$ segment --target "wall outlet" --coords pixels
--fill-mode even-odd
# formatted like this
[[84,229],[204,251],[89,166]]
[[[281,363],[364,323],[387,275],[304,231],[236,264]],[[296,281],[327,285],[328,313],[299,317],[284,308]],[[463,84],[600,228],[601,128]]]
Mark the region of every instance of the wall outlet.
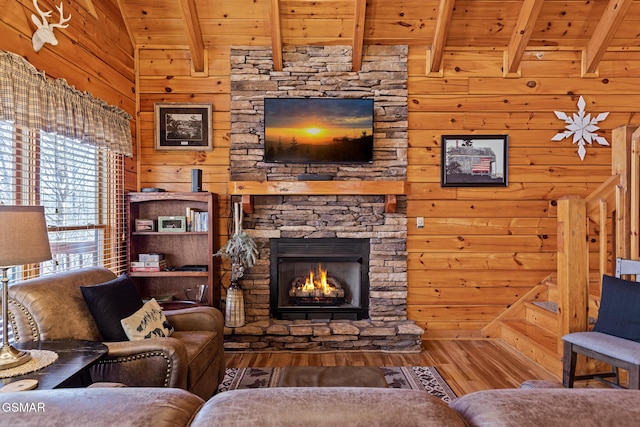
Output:
[[418,229],[420,229],[424,228],[424,217],[417,217],[416,221],[416,225]]

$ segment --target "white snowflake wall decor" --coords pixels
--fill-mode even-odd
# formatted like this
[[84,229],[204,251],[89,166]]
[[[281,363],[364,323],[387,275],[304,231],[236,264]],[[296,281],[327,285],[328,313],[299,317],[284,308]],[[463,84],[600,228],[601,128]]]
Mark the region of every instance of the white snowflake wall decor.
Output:
[[584,110],[586,103],[581,95],[577,104],[579,109],[578,114],[574,113],[572,118],[563,112],[555,111],[554,112],[558,119],[564,120],[567,125],[564,132],[557,133],[551,140],[558,141],[573,136],[573,144],[578,143],[578,154],[583,161],[586,153],[585,142],[590,144],[594,141],[601,145],[609,145],[608,141],[595,133],[601,128],[596,125],[608,116],[609,112],[601,113],[592,119],[590,114],[585,115]]

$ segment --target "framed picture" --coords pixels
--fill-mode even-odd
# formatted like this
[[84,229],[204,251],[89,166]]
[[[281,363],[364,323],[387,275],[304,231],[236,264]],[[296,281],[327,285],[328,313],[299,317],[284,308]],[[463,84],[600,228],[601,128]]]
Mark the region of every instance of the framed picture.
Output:
[[446,187],[479,186],[507,186],[508,158],[508,135],[441,135],[441,186]]
[[177,103],[156,103],[154,110],[155,150],[184,150],[207,151],[212,150],[212,104],[189,103],[185,104]]
[[155,231],[154,221],[150,219],[135,219],[135,231],[138,232],[151,232]]
[[186,232],[186,216],[158,216],[158,232]]

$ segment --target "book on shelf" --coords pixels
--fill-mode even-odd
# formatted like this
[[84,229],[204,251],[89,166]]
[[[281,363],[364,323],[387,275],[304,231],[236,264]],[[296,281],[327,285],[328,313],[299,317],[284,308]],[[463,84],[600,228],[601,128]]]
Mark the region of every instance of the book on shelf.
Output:
[[158,261],[132,261],[129,269],[133,272],[156,272],[163,271],[167,269],[167,263],[165,259]]
[[157,262],[161,261],[165,259],[165,255],[162,253],[140,253],[138,256],[138,261],[143,262]]
[[186,232],[208,232],[208,225],[209,213],[192,207],[186,207]]
[[137,267],[131,266],[130,269],[131,272],[159,272],[167,270],[166,266],[160,267]]
[[133,261],[131,264],[132,267],[166,267],[167,265],[166,260],[161,260],[163,261]]

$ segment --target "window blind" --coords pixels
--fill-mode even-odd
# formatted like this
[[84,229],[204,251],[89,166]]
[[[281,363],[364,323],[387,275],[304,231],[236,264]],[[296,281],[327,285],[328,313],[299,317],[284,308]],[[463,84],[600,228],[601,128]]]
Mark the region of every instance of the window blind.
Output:
[[119,274],[125,271],[126,262],[124,234],[125,230],[124,205],[124,161],[122,155],[106,149],[54,134],[14,127],[10,122],[0,120],[0,203],[16,205],[44,205],[53,259],[36,265],[17,266],[10,270],[10,284],[37,276],[91,266],[103,266]]

